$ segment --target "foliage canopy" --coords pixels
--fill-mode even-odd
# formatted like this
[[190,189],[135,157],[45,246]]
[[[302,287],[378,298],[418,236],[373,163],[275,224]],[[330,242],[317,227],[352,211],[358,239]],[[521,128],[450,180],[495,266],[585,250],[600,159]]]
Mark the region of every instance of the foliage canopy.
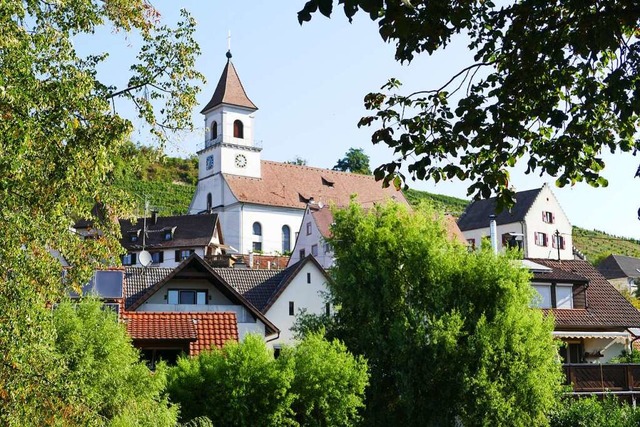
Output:
[[369,164],[369,157],[362,148],[350,148],[345,154],[344,158],[338,160],[337,164],[332,169],[341,171],[367,175],[371,175],[371,172]]
[[[455,72],[445,85],[403,95],[394,93],[401,83],[393,78],[378,92],[367,94],[364,105],[373,113],[361,119],[359,126],[380,125],[371,138],[374,143],[385,143],[400,156],[375,170],[376,177],[399,186],[405,178],[399,167],[406,163],[412,179],[451,179],[470,180],[469,195],[486,198],[496,190],[500,207],[512,204],[515,196],[509,185],[509,167],[526,160],[527,173],[538,172],[556,177],[556,184],[562,186],[584,181],[593,186],[607,186],[607,181],[601,174],[604,164],[601,156],[604,150],[634,152],[640,147],[637,132],[640,110],[640,43],[638,36],[640,9],[633,0],[607,0],[589,4],[576,0],[498,2],[479,0],[461,2],[416,0],[338,0],[348,20],[361,11],[377,23],[381,38],[396,45],[395,59],[404,62],[423,52],[430,54],[446,49],[456,35],[464,36],[475,62]],[[316,11],[328,17],[333,13],[334,0],[309,0],[298,14],[299,23],[307,22]]]
[[348,209],[335,211],[331,242],[335,252],[336,263],[329,286],[337,313],[328,325],[330,334],[343,340],[348,349],[367,358],[371,375],[367,398],[366,423],[370,425],[453,425],[458,418],[464,426],[485,425],[545,425],[545,413],[553,406],[561,377],[555,344],[552,337],[553,321],[530,307],[532,292],[528,271],[517,266],[506,256],[497,257],[489,249],[470,253],[460,244],[449,240],[443,224],[435,219],[436,213],[424,207],[413,214],[402,206],[391,204],[365,211],[355,202]]

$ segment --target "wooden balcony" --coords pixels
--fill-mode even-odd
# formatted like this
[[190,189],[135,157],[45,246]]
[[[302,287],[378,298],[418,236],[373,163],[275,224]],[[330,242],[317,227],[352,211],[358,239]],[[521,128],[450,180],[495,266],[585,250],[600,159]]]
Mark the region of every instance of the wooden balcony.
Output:
[[603,394],[608,393],[622,395],[633,395],[640,396],[640,364],[564,364],[563,368],[566,378],[565,384],[572,386],[574,394]]

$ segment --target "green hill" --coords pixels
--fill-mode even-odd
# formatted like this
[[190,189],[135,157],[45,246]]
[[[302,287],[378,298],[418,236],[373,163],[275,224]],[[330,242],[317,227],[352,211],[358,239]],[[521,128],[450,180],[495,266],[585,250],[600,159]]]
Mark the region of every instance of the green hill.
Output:
[[[132,144],[126,161],[119,165],[119,172],[115,184],[126,190],[142,204],[146,196],[151,207],[158,209],[161,215],[183,214],[187,212],[197,182],[198,162],[195,156],[185,159],[163,156],[159,150],[146,147],[136,147]],[[640,241],[634,239],[611,235],[598,230],[589,230],[573,227],[573,242],[575,247],[586,256],[590,262],[595,263],[612,253],[631,256],[640,257]],[[470,201],[449,196],[410,189],[405,192],[406,199],[413,205],[417,205],[421,200],[426,200],[442,211],[458,216],[464,211]]]

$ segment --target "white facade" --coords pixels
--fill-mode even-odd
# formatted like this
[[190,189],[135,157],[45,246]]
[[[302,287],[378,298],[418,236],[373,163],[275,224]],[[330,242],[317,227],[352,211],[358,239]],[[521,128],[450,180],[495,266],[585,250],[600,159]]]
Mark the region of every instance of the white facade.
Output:
[[304,309],[307,313],[320,314],[326,313],[328,308],[325,300],[328,292],[327,279],[322,269],[312,262],[306,262],[269,309],[265,312],[265,316],[281,331],[278,338],[268,342],[272,347],[278,348],[285,344],[294,344],[294,338],[291,328],[294,324],[299,313]]
[[[497,225],[497,238],[499,251],[506,249],[502,238],[507,239],[510,233],[514,234],[517,240],[523,241],[524,258],[537,258],[558,259],[558,254],[560,259],[573,259],[572,225],[549,186],[545,184],[542,188],[522,221]],[[482,239],[490,237],[489,220],[487,217],[487,227],[463,231],[463,235],[469,244],[477,247],[481,246]],[[555,240],[555,231],[559,231],[562,242],[559,250]]]
[[[290,266],[307,256],[312,255],[325,270],[332,267],[334,263],[334,253],[331,247],[325,240],[312,213],[311,209],[307,208],[303,217],[294,248],[289,261]],[[321,209],[328,209],[326,206]]]

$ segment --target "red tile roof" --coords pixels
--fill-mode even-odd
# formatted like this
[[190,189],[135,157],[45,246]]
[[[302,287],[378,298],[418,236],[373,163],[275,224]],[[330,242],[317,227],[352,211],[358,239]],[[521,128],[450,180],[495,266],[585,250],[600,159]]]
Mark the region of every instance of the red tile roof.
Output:
[[228,60],[211,99],[200,113],[204,113],[220,104],[228,104],[248,108],[253,110],[257,110],[255,104],[248,98],[232,62]]
[[214,347],[221,348],[227,340],[238,341],[237,319],[235,313],[231,312],[124,312],[122,316],[126,324],[127,330],[133,340],[183,340],[190,341],[189,348],[190,355],[197,355],[202,351]]
[[640,326],[640,312],[636,309],[588,262],[581,260],[566,260],[532,259],[533,262],[546,266],[555,270],[563,270],[585,278],[589,280],[586,293],[587,303],[587,309],[558,309],[544,310],[547,312],[551,311],[554,315],[557,328],[569,328],[576,329],[583,328],[622,329]]
[[358,203],[366,207],[392,199],[400,203],[408,204],[403,194],[392,187],[383,188],[381,182],[376,181],[373,176],[342,172],[318,168],[262,160],[261,165],[261,178],[253,178],[234,175],[224,174],[225,179],[234,195],[241,202],[251,203],[271,206],[290,207],[304,209],[310,199],[325,204],[333,203],[339,206],[345,206],[349,204],[351,196],[356,194]]

